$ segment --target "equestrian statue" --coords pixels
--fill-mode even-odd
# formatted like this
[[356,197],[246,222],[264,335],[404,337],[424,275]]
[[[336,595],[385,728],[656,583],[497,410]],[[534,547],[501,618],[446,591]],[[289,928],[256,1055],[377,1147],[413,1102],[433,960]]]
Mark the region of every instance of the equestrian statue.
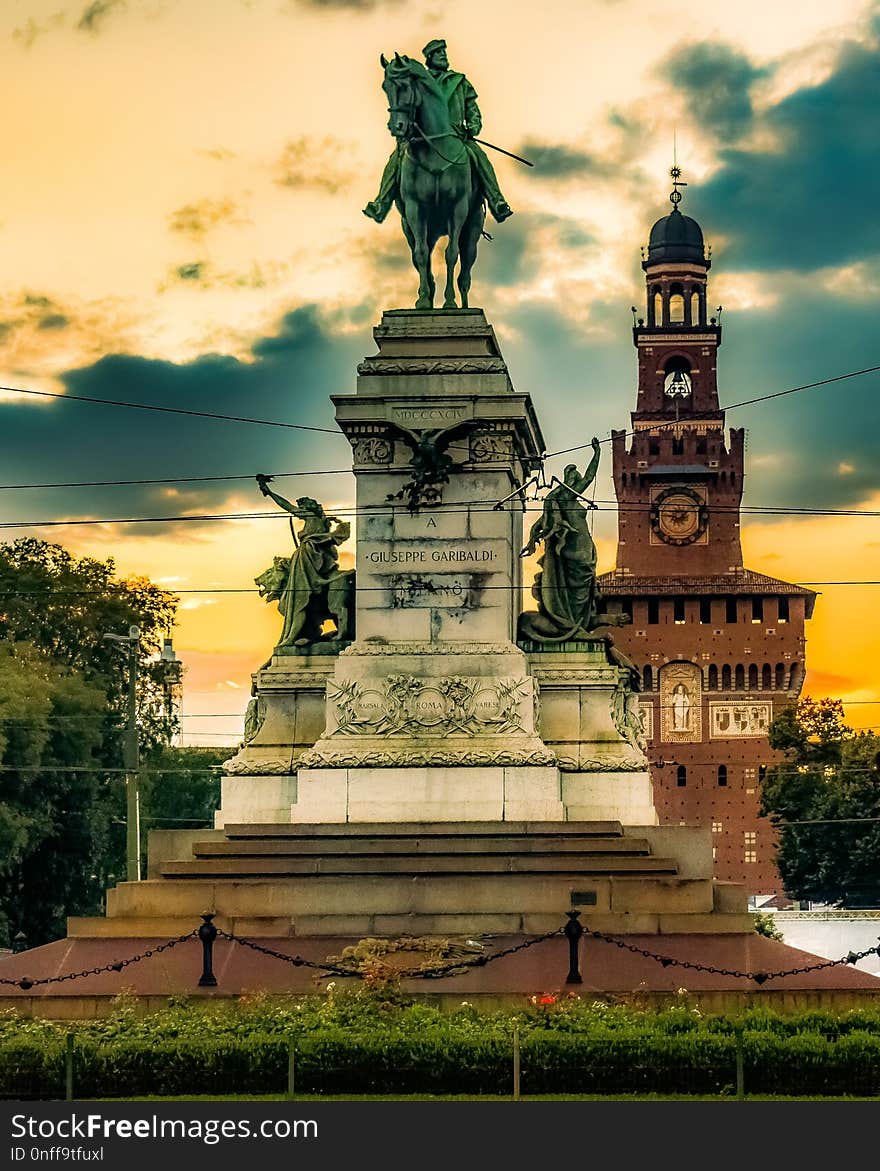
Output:
[[450,70],[444,39],[431,40],[423,49],[425,64],[396,53],[391,60],[379,57],[384,73],[383,88],[389,101],[388,129],[397,142],[385,168],[377,196],[362,211],[380,224],[395,203],[419,278],[417,309],[431,309],[434,302],[435,282],[431,269],[431,255],[438,238],[447,237],[445,256],[447,272],[443,309],[457,309],[454,285],[456,263],[461,307],[467,309],[472,270],[485,220],[486,206],[499,224],[513,214],[500,189],[493,166],[477,142],[482,120],[474,87],[463,73]]

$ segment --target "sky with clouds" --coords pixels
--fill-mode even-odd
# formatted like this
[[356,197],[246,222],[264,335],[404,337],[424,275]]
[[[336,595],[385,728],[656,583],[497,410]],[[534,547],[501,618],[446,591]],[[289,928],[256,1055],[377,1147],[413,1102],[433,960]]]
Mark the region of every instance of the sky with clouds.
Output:
[[[625,425],[636,394],[629,307],[643,302],[639,248],[666,209],[673,136],[688,184],[684,209],[700,221],[713,251],[710,297],[724,308],[719,377],[723,405],[880,364],[877,323],[880,309],[880,5],[874,0],[739,0],[546,0],[541,7],[502,0],[73,0],[22,0],[0,7],[6,169],[0,204],[0,384],[334,428],[330,393],[353,392],[356,361],[374,351],[370,331],[384,309],[412,304],[416,287],[395,213],[380,227],[363,217],[390,149],[378,55],[398,51],[414,55],[435,35],[447,38],[452,66],[467,72],[479,94],[486,138],[535,160],[533,170],[496,156],[497,173],[515,214],[481,247],[472,293],[496,328],[517,389],[532,394],[550,450]],[[348,446],[339,435],[111,408],[0,391],[0,484],[232,477],[191,482],[0,490],[0,521],[99,520],[105,523],[5,530],[2,536],[41,535],[182,590],[246,588],[289,538],[281,518],[161,522],[163,516],[263,512],[254,473],[318,473],[280,481],[340,509],[354,500]],[[746,504],[880,511],[879,376],[874,374],[731,411],[728,422],[748,429]],[[188,666],[184,708],[191,740],[238,730],[252,672],[275,641],[278,614],[250,594],[184,593],[175,643]],[[792,581],[880,580],[880,517],[750,516],[742,531],[748,565]],[[863,701],[878,697],[878,587],[824,586],[809,631],[807,691]],[[600,569],[612,568],[616,516],[611,508],[597,517]],[[850,706],[853,723],[880,724],[880,703]],[[605,458],[596,497],[611,500],[610,461]]]

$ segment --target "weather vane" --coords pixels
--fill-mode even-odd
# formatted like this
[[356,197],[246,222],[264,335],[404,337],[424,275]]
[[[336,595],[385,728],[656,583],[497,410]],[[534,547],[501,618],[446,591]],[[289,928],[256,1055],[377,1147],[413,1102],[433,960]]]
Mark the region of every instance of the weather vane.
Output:
[[668,197],[675,208],[681,201],[683,197],[680,188],[688,185],[686,181],[681,180],[682,169],[675,163],[670,169],[670,174],[673,181],[673,190]]

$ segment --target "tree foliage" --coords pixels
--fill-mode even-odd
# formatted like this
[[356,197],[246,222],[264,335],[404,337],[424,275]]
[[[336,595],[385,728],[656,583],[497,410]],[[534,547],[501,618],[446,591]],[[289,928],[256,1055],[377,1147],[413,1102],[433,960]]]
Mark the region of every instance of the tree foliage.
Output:
[[103,638],[106,633],[126,634],[131,625],[139,626],[137,720],[143,772],[141,803],[144,830],[161,825],[209,824],[218,798],[214,766],[224,753],[169,747],[177,720],[158,653],[174,621],[178,598],[142,577],[119,579],[112,559],[77,558],[59,545],[25,538],[0,547],[0,945],[8,944],[20,930],[31,946],[64,935],[66,915],[100,912],[105,887],[125,875],[125,792],[122,768],[122,733],[126,721],[128,648]]
[[770,745],[784,753],[784,762],[769,769],[761,791],[762,811],[779,829],[778,863],[787,893],[794,898],[846,906],[880,905],[880,736],[855,732],[846,725],[842,704],[837,699],[805,700],[785,710],[770,726]]

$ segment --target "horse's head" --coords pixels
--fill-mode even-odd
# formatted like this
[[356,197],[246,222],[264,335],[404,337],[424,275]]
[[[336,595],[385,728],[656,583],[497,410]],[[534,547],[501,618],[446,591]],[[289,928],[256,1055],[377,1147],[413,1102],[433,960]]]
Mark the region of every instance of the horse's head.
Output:
[[414,59],[395,53],[394,58],[388,61],[382,54],[380,60],[384,73],[383,88],[388,99],[389,118],[388,127],[392,135],[399,139],[408,139],[414,136],[415,128],[419,121],[417,115],[427,90],[435,98],[440,100],[445,108],[445,102],[438,84],[424,65]]
[[383,89],[387,97],[389,114],[388,129],[396,139],[407,139],[412,137],[416,120],[416,115],[420,100],[420,92],[412,66],[418,64],[410,59],[395,52],[393,59],[387,61],[384,54],[379,57],[384,71]]

